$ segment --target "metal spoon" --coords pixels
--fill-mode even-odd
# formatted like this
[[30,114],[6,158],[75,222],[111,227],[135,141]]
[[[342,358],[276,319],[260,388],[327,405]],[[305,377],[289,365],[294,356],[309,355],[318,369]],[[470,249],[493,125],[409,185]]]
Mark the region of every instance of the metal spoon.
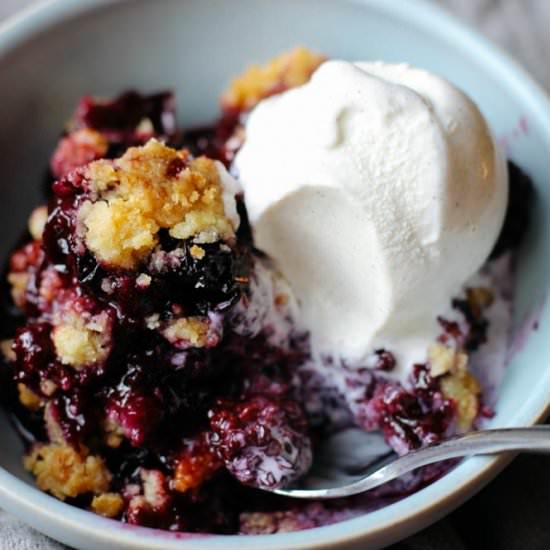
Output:
[[350,429],[329,439],[316,455],[313,466],[306,476],[297,481],[295,485],[273,490],[277,494],[303,499],[333,499],[363,493],[425,465],[459,457],[494,454],[511,451],[521,451],[535,453],[550,453],[550,426],[536,426],[538,427],[495,429],[471,432],[453,437],[431,446],[416,450],[398,458],[384,443],[382,437],[372,433],[368,434],[358,429]]

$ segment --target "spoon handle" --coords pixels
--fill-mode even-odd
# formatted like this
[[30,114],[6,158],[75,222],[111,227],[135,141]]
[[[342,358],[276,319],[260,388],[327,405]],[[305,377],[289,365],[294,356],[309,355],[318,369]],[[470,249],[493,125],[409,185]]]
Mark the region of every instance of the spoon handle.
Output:
[[550,426],[535,426],[537,427],[495,429],[472,432],[452,437],[437,444],[410,452],[362,479],[346,487],[340,487],[347,495],[358,494],[392,480],[419,467],[454,458],[476,455],[492,454],[510,451],[520,451],[534,453],[550,453]]

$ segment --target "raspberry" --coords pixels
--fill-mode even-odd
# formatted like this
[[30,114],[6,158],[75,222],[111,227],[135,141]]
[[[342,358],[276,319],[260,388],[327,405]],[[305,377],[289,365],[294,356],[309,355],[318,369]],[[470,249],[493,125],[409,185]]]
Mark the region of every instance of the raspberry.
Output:
[[106,417],[111,426],[117,426],[125,437],[129,440],[134,447],[142,446],[154,433],[163,417],[162,406],[161,402],[153,395],[145,395],[134,392],[129,392],[116,399],[111,399],[106,408]]
[[271,489],[283,486],[303,475],[310,468],[312,457],[311,442],[306,433],[306,423],[303,415],[296,402],[281,400],[276,401],[262,396],[257,396],[235,404],[221,403],[209,413],[212,432],[209,439],[210,445],[224,462],[229,472],[243,483],[257,487]]
[[368,430],[382,429],[388,442],[398,454],[404,454],[410,450],[435,442],[443,438],[452,422],[455,412],[453,404],[443,396],[436,381],[431,377],[424,365],[415,365],[413,375],[413,386],[411,390],[407,390],[397,383],[380,380],[376,386],[373,395],[358,402],[355,410],[358,423]]

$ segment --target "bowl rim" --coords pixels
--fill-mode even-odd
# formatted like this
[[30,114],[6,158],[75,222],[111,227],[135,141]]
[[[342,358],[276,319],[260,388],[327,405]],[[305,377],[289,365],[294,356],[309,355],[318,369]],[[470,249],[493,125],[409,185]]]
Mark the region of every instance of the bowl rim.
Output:
[[[330,525],[292,533],[269,535],[204,535],[180,534],[126,525],[65,504],[31,486],[0,467],[0,502],[5,509],[21,517],[36,517],[40,529],[54,537],[59,530],[65,530],[73,537],[86,537],[91,541],[104,543],[109,547],[121,547],[160,550],[166,549],[227,548],[278,550],[302,548],[331,548],[335,545],[353,544],[369,537],[376,547],[391,539],[388,530],[397,531],[403,535],[414,533],[449,512],[486,484],[512,460],[513,455],[503,455],[495,458],[479,457],[467,459],[442,478],[423,489],[397,502],[365,515]],[[550,147],[550,98],[531,76],[508,55],[439,7],[424,0],[416,0],[412,10],[409,0],[344,0],[347,2],[374,9],[407,25],[412,25],[445,41],[450,41],[467,56],[474,52],[506,83],[510,90],[536,114],[541,133]],[[64,21],[97,9],[132,0],[41,0],[0,24],[0,56],[4,56],[35,36]],[[550,405],[542,394],[534,398],[530,407],[522,407],[515,416],[518,425],[531,425],[544,418],[550,411]]]

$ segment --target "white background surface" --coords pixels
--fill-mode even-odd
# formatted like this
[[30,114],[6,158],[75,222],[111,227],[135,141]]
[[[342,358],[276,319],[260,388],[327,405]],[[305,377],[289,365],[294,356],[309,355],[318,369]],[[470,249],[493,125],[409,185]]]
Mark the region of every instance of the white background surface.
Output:
[[[533,75],[546,89],[550,91],[550,0],[431,0],[455,13],[504,48],[530,71]],[[61,548],[7,515],[0,512],[0,550],[48,550]],[[0,0],[0,20],[32,3],[28,0]],[[414,6],[414,0],[411,0],[411,10]]]

